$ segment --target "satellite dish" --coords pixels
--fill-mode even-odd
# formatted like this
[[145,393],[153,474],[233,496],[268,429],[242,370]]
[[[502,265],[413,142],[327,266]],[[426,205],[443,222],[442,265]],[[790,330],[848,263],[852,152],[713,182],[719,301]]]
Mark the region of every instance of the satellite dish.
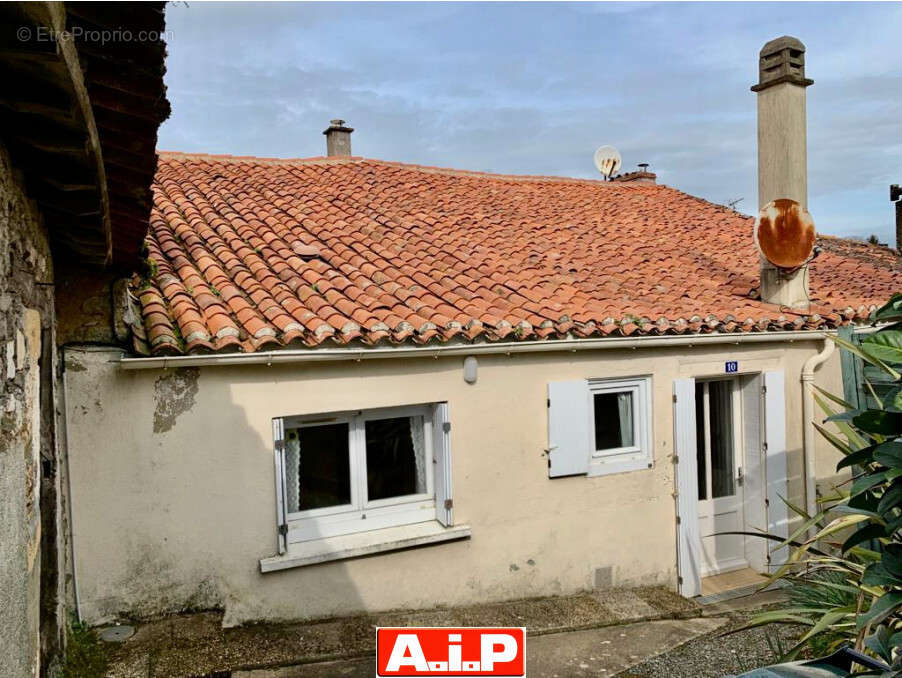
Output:
[[769,203],[762,208],[756,221],[754,235],[758,249],[765,259],[778,268],[787,269],[796,269],[808,262],[812,256],[816,236],[813,219],[807,210],[801,207],[799,203],[790,199],[778,199]]
[[621,155],[615,148],[609,145],[598,147],[594,154],[594,163],[599,172],[606,178],[613,176],[621,167]]

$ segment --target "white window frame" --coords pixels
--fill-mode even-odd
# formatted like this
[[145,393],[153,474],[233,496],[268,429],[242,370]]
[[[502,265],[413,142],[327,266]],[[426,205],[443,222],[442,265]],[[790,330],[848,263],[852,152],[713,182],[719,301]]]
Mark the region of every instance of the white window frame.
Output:
[[[287,416],[282,418],[285,430],[308,426],[348,423],[348,447],[351,482],[351,504],[292,512],[285,507],[286,540],[288,544],[327,538],[436,520],[436,505],[434,479],[435,460],[433,434],[439,409],[433,405],[416,405],[310,415]],[[423,416],[424,426],[424,456],[427,491],[423,493],[370,501],[367,496],[365,425],[371,419]],[[285,471],[279,479],[284,497]]]
[[[588,476],[594,476],[639,470],[653,467],[652,400],[652,380],[650,376],[628,378],[588,379],[590,426],[590,449],[592,449],[588,472]],[[594,396],[598,394],[619,393],[628,392],[632,394],[633,416],[633,446],[595,450],[594,410]]]

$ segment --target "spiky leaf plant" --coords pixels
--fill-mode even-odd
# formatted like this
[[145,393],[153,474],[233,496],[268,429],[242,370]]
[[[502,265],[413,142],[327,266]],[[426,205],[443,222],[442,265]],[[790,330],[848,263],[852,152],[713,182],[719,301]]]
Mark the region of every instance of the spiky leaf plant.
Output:
[[790,503],[790,508],[802,518],[799,527],[785,540],[773,535],[759,535],[776,543],[775,550],[789,545],[790,558],[768,581],[783,580],[789,593],[789,606],[764,612],[751,619],[750,626],[772,623],[804,624],[807,628],[794,647],[788,650],[785,659],[794,659],[805,649],[816,655],[824,655],[846,644],[877,657],[893,667],[896,676],[902,668],[902,482],[902,297],[899,293],[874,313],[873,320],[882,326],[863,340],[860,347],[839,338],[833,338],[839,345],[885,373],[899,384],[881,398],[871,389],[876,406],[869,409],[856,409],[840,398],[817,388],[816,399],[826,416],[824,425],[816,425],[821,434],[844,455],[836,470],[851,469],[853,477],[811,517]]

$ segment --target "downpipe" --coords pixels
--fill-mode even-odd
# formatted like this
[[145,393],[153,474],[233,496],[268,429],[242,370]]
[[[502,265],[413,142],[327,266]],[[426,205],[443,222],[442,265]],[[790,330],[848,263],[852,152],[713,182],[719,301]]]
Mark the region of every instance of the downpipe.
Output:
[[815,405],[813,389],[814,373],[816,369],[830,358],[835,350],[835,343],[829,338],[825,338],[822,350],[808,359],[804,364],[800,376],[802,391],[803,421],[803,448],[805,471],[805,491],[806,511],[810,517],[817,513],[815,454],[814,451],[816,430],[814,424],[814,413]]
[[73,498],[68,444],[69,442],[68,395],[67,372],[65,368],[66,351],[65,346],[61,353],[63,364],[61,383],[62,390],[60,407],[61,411],[60,415],[63,441],[61,450],[65,466],[66,484],[66,505],[69,530],[69,553],[73,582],[73,594],[76,618],[80,623],[83,619],[81,607],[81,598],[79,592],[79,581],[80,583],[75,545],[75,530],[73,511]]

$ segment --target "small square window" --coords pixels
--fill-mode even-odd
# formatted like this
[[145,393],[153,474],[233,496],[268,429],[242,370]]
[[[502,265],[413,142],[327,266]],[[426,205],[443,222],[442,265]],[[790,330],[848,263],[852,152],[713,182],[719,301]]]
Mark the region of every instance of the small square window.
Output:
[[652,465],[650,377],[626,379],[589,380],[589,389],[591,397],[594,452],[590,463],[589,476],[646,468]]
[[617,392],[595,393],[593,398],[595,435],[595,450],[600,451],[630,447],[634,446],[633,392],[629,391]]
[[436,489],[435,468],[447,469],[449,456],[445,423],[447,405],[439,404],[328,414],[285,417],[274,420],[276,441],[284,434],[284,451],[275,445],[282,531],[287,543],[311,540],[435,520],[448,524],[450,520],[450,492],[448,470],[442,471]]

